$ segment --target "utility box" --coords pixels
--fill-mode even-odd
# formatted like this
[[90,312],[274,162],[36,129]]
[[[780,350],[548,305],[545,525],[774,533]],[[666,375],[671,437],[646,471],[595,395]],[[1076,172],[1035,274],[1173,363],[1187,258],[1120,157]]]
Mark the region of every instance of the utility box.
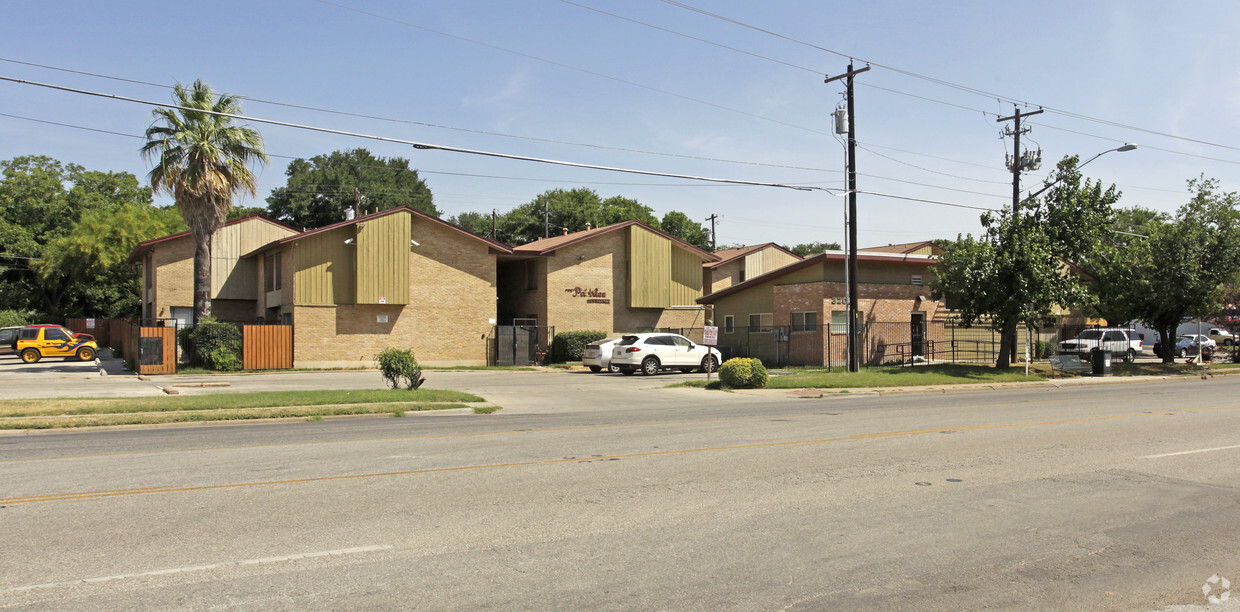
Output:
[[1112,365],[1111,352],[1095,348],[1090,351],[1092,366],[1092,374],[1096,376],[1104,376],[1112,374]]

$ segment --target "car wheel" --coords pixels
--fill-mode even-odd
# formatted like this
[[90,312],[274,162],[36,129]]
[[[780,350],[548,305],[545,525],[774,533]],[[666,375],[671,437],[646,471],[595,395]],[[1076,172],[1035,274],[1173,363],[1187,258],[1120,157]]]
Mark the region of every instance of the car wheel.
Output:
[[1223,346],[1231,346],[1235,343],[1233,339],[1225,339],[1223,342]]
[[95,350],[89,347],[83,347],[78,350],[76,354],[77,358],[81,361],[89,361],[95,358]]
[[704,372],[708,371],[708,367],[710,372],[717,372],[719,367],[718,358],[712,354],[702,359],[701,370]]
[[660,368],[660,363],[658,359],[652,356],[644,359],[641,366],[642,368],[643,374],[648,376],[657,374]]
[[590,371],[594,373],[598,373],[603,369],[599,366],[589,366]]
[[1180,348],[1178,352],[1178,357],[1183,358],[1187,357],[1187,349],[1184,348]]
[[621,370],[619,366],[615,365],[609,365],[608,367],[608,371],[612,373],[617,373],[621,372]]
[[635,370],[631,369],[623,369],[619,371],[623,374],[623,375],[628,376],[635,374]]
[[31,348],[21,351],[21,358],[24,363],[31,364],[39,362],[41,358],[41,354],[37,349]]
[[1136,354],[1134,350],[1130,348],[1125,353],[1123,359],[1124,363],[1134,363]]

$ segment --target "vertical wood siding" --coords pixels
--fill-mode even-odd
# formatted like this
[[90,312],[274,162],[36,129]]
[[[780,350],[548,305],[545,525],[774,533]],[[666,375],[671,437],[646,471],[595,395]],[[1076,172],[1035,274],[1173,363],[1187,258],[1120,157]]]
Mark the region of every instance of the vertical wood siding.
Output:
[[352,304],[354,299],[355,267],[355,246],[343,241],[354,237],[354,225],[297,240],[294,255],[295,262],[294,291],[296,303],[300,305],[327,305]]
[[629,227],[629,302],[628,306],[634,308],[666,308],[671,306],[671,294],[672,248],[670,240],[635,225]]
[[696,300],[702,296],[703,289],[702,260],[701,256],[681,248],[673,247],[671,251],[672,260],[671,301],[670,306],[697,306]]
[[412,214],[402,212],[379,217],[358,224],[357,237],[356,304],[378,304],[381,296],[386,304],[409,304],[411,229]]
[[766,267],[765,262],[764,251],[760,250],[745,257],[744,268],[746,280],[762,275],[769,271]]
[[291,325],[245,325],[243,329],[243,368],[247,370],[278,369],[289,369],[293,367],[293,337]]
[[243,255],[271,242],[291,235],[295,233],[258,218],[220,228],[212,238],[212,299],[257,299],[257,262],[253,259],[241,260]]

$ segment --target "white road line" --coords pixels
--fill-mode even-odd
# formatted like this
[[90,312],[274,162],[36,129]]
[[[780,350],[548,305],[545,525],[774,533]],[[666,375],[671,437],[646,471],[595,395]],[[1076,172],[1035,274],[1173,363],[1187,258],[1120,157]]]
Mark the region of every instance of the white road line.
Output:
[[394,549],[392,545],[375,545],[369,546],[280,556],[177,568],[90,578],[67,581],[19,586],[0,589],[0,593],[10,593],[83,584],[89,584],[145,577],[169,575],[173,574],[214,570],[223,568],[278,563],[306,559],[381,551]]
[[1240,448],[1240,445],[1233,445],[1231,446],[1217,447],[1161,454],[1144,456],[1139,457],[1139,459],[1153,459],[1209,452],[1234,449]]

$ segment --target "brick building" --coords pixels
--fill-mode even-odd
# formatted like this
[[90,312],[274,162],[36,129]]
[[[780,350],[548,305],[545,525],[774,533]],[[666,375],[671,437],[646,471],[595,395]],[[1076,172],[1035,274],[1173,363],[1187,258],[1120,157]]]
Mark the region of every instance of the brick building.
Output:
[[801,257],[774,243],[763,244],[716,251],[715,255],[721,259],[703,264],[703,282],[706,293],[713,293],[801,260]]
[[[816,365],[840,364],[846,359],[847,293],[845,274],[846,254],[841,251],[827,251],[710,294],[697,301],[712,308],[714,321],[719,328],[719,345],[734,355],[745,355],[783,364]],[[942,326],[927,324],[942,321],[948,313],[941,303],[931,299],[928,284],[934,275],[934,256],[865,250],[858,254],[858,309],[862,324],[865,360],[871,363],[924,354],[928,343]]]
[[696,302],[703,294],[703,264],[719,260],[716,256],[635,220],[548,238],[513,248],[511,256],[499,256],[499,316],[501,324],[523,323],[554,327],[556,332],[587,330],[620,333],[659,328],[700,328],[704,325],[703,307]]
[[[211,294],[213,315],[222,320],[253,320],[256,301],[258,297],[255,281],[257,270],[254,262],[242,259],[242,255],[270,242],[297,234],[296,230],[256,214],[225,223],[212,239],[212,279]],[[139,243],[127,261],[142,264],[142,318],[146,320],[173,319],[184,325],[193,322],[193,263],[195,244],[189,231]]]
[[277,240],[247,253],[244,258],[255,262],[258,299],[249,317],[294,324],[294,363],[299,367],[353,366],[372,363],[375,355],[386,347],[411,348],[425,365],[486,365],[489,333],[496,322],[496,257],[512,252],[506,245],[473,234],[411,208],[395,208]]

